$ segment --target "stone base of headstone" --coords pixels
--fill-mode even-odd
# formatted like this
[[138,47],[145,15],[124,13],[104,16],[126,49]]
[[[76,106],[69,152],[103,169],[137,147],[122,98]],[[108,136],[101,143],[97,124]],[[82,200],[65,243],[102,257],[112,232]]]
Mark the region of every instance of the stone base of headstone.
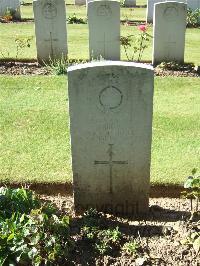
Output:
[[75,210],[76,214],[81,214],[85,211],[91,208],[96,209],[101,212],[125,216],[130,215],[128,216],[136,217],[144,215],[148,213],[149,209],[149,197],[146,195],[144,198],[143,195],[147,192],[141,190],[140,193],[141,197],[138,197],[138,193],[137,195],[132,194],[131,197],[127,197],[127,193],[130,195],[127,190],[123,192],[118,192],[117,194],[111,195],[109,193],[105,193],[97,192],[99,193],[81,192],[79,193],[78,191],[74,193],[74,200]]

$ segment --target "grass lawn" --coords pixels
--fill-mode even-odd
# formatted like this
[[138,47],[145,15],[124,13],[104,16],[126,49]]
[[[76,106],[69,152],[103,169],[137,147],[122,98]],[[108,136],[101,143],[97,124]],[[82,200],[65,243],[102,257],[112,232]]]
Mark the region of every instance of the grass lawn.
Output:
[[[0,24],[0,58],[16,58],[17,50],[17,46],[15,40],[17,38],[22,38],[33,37],[30,48],[25,48],[21,49],[17,59],[36,59],[36,50],[34,34],[34,23],[20,24],[12,23],[14,24]],[[89,55],[88,40],[88,25],[75,24],[67,25],[68,31],[68,39],[69,57],[79,59],[88,59]],[[200,41],[200,29],[187,29],[186,34],[185,62],[193,62],[199,65],[200,61],[199,45]],[[139,34],[137,27],[125,26],[121,26],[121,35],[126,36],[129,34]],[[152,50],[152,43],[150,43],[148,48],[145,51],[144,55],[142,59],[145,60],[151,60]],[[122,46],[121,51],[121,56],[122,60],[127,60]],[[152,29],[153,28],[149,27],[149,33],[152,34]]]
[[[71,165],[68,120],[69,118],[68,111],[67,80],[65,76],[0,76],[0,176],[0,180],[18,181],[47,182],[63,182],[71,180]],[[199,85],[199,79],[195,78],[155,77],[155,84],[154,113],[153,135],[151,179],[152,183],[181,183],[190,172],[192,168],[199,166],[200,152],[199,148],[200,130],[200,111],[199,104],[200,100]]]
[[[146,8],[127,8],[121,7],[121,20],[123,20],[127,19],[132,20],[145,21],[146,17]],[[87,17],[86,6],[79,6],[71,5],[67,5],[66,8],[66,16],[67,18],[75,14],[77,18],[81,18],[86,19]],[[33,7],[31,6],[22,6],[21,9],[22,18],[34,18],[33,13]]]

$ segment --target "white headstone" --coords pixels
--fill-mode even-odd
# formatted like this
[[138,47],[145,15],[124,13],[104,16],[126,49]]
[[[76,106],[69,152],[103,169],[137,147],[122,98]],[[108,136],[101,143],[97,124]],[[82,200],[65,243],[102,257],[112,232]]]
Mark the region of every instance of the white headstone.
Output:
[[173,2],[166,2],[155,4],[154,16],[154,20],[153,37],[154,35],[153,44],[153,64],[157,64],[164,61],[167,62],[175,61],[181,63],[185,62],[184,61],[185,37],[186,25],[187,5],[183,3]]
[[39,62],[43,64],[43,61],[48,62],[50,58],[53,59],[59,59],[67,56],[67,42],[66,21],[66,17],[65,4],[64,0],[33,0],[33,6],[35,25],[36,42],[37,50],[37,57]]
[[87,6],[88,10],[89,39],[89,45],[90,59],[95,58],[94,59],[103,57],[104,59],[111,60],[120,60],[120,3],[117,1],[113,1],[95,0],[88,2]]
[[[154,5],[157,3],[164,2],[168,2],[168,0],[147,0],[146,18],[146,22],[151,23],[153,22],[154,9]],[[171,1],[178,2],[182,2],[186,3],[187,0],[169,0]]]
[[86,5],[86,0],[75,0],[75,5]]
[[18,0],[0,0],[0,16],[4,16],[7,11],[11,11],[10,12],[13,16],[14,19],[18,19],[19,21],[21,19],[20,6],[20,1]]
[[149,193],[150,160],[151,148],[153,93],[154,75],[152,67],[140,64],[116,61],[100,61],[102,62],[89,63],[71,67],[68,70],[68,82],[70,122],[74,195],[75,210],[79,212],[84,209],[93,208],[107,212],[126,214],[132,214],[144,213],[148,211]]
[[124,0],[124,6],[127,7],[135,7],[136,5],[136,0]]
[[193,10],[200,9],[200,0],[187,0],[187,4],[188,8],[189,8]]

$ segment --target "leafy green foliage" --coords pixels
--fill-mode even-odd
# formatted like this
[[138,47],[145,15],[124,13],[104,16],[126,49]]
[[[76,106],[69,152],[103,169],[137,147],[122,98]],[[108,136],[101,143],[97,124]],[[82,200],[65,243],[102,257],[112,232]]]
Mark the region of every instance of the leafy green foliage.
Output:
[[9,218],[11,217],[13,213],[17,213],[21,214],[25,213],[26,214],[30,213],[31,209],[41,208],[41,205],[39,201],[35,196],[31,190],[25,189],[22,188],[12,189],[5,187],[1,187],[0,190],[0,216],[4,218]]
[[30,190],[24,189],[11,189],[2,187],[0,191],[0,206],[1,210],[0,217],[0,265],[13,265],[17,264],[24,265],[57,265],[67,260],[70,251],[73,247],[73,242],[69,234],[69,216],[63,216],[59,217],[55,208],[53,208],[51,204],[44,204],[38,199],[34,195]]
[[45,63],[44,61],[45,66],[50,72],[51,74],[56,75],[65,75],[67,72],[67,68],[68,66],[77,64],[81,63],[85,63],[85,61],[81,60],[75,60],[62,57],[60,58],[62,59],[52,59],[50,58],[48,63]]
[[199,27],[200,25],[200,9],[193,10],[189,8],[187,11],[187,27]]
[[127,242],[123,245],[122,250],[122,251],[128,255],[132,256],[136,254],[140,246],[138,242],[134,240],[133,241]]
[[191,232],[187,238],[181,241],[181,244],[186,245],[192,246],[197,254],[198,252],[199,254],[200,248],[200,232],[196,231],[192,231],[194,232]]
[[164,70],[180,71],[193,71],[195,66],[194,65],[193,63],[187,63],[181,64],[177,62],[173,61],[169,62],[164,62],[160,63],[157,67]]
[[27,37],[15,38],[16,50],[16,57],[17,59],[19,55],[24,52],[25,48],[30,48],[32,39],[33,39],[33,36],[29,37]]
[[133,35],[121,36],[120,40],[121,44],[123,47],[128,61],[132,61],[136,60],[138,62],[140,62],[145,49],[147,48],[150,41],[151,35],[147,33],[147,25],[139,25],[138,28],[140,32],[139,35]]
[[75,13],[74,14],[68,17],[67,22],[69,24],[86,24],[87,22],[87,20],[85,20],[82,18],[78,18]]
[[117,227],[113,229],[107,228],[109,229],[102,228],[101,221],[102,217],[103,216],[94,209],[90,209],[84,213],[83,217],[83,221],[84,225],[81,229],[82,238],[88,242],[97,253],[101,255],[110,254],[112,251],[120,248],[120,242],[122,239],[122,233],[120,232],[118,227]]
[[198,211],[198,207],[200,198],[200,176],[197,175],[197,170],[195,167],[192,171],[192,176],[189,176],[186,180],[184,184],[184,188],[187,190],[182,193],[182,194],[184,197],[190,199],[191,203],[191,212],[193,209],[193,205],[192,203],[193,199],[196,199],[196,210],[194,211]]

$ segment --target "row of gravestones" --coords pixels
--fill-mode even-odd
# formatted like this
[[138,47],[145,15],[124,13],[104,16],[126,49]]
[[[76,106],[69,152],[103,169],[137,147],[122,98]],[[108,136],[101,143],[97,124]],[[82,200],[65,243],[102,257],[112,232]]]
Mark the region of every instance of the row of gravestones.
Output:
[[[13,14],[15,19],[19,19],[21,18],[20,7],[20,0],[0,0],[0,16],[3,16],[8,9],[13,11],[15,13]],[[163,2],[167,0],[147,0],[147,4],[146,21],[150,23],[153,22],[153,16],[154,4],[159,2]],[[172,0],[170,1],[182,2],[187,3],[187,7],[193,10],[200,8],[200,0]],[[136,0],[125,0],[124,2],[124,6],[128,7],[132,7],[136,6]],[[75,5],[86,5],[86,1],[87,3],[91,0],[75,0]]]
[[[153,101],[154,75],[153,68],[147,65],[116,61],[102,61],[68,67],[68,86],[71,142],[74,198],[75,211],[79,213],[89,208],[95,208],[100,211],[118,214],[135,216],[147,213],[149,208],[150,166],[152,131]],[[89,40],[94,42],[93,46],[98,53],[108,51],[114,56],[119,57],[119,47],[112,38],[110,42],[106,42],[106,38],[119,36],[119,3],[115,1],[97,1],[88,3],[88,13],[89,27],[93,34]],[[184,36],[187,5],[183,3],[173,2],[155,4],[155,15],[154,36],[164,39],[165,46],[160,54],[166,51],[169,34],[175,29],[181,39],[177,41],[176,34],[170,35],[178,45],[181,51],[184,46]],[[160,49],[159,45],[164,45],[161,41],[154,49]],[[180,53],[176,49],[174,53]]]
[[[136,5],[136,0],[124,0],[123,5],[126,7],[135,7]],[[75,5],[85,5],[91,0],[75,0]]]
[[[154,5],[155,10],[154,14],[153,39],[153,64],[157,64],[164,61],[176,61],[180,63],[184,61],[185,35],[186,26],[187,4],[176,2],[162,2]],[[35,23],[37,53],[38,61],[41,63],[50,59],[57,59],[67,56],[67,43],[66,20],[65,5],[64,0],[38,0],[33,2],[33,6]],[[89,37],[89,47],[90,59],[98,59],[102,57],[107,60],[120,60],[120,3],[117,1],[89,1],[87,9],[88,15]]]
[[[148,213],[149,203],[150,171],[152,128],[153,102],[154,73],[152,67],[147,65],[116,61],[101,61],[69,67],[68,75],[69,106],[73,180],[75,209],[77,213],[92,207],[105,212],[134,215]],[[42,45],[44,49],[57,53],[65,50],[66,37],[65,10],[64,1],[56,0],[50,2],[34,1],[34,10],[36,22],[36,28],[40,35],[36,32],[37,46]],[[99,28],[106,27],[101,32],[101,39],[94,39],[97,48],[100,40],[105,51],[108,46],[111,53],[113,46],[119,54],[119,50],[114,47],[113,41],[106,43],[107,34],[113,33],[112,37],[119,33],[119,3],[115,1],[95,1],[99,4],[90,1],[88,8],[88,17],[90,21],[90,26],[99,35]],[[165,38],[165,34],[175,27],[176,31],[184,31],[186,12],[186,3],[168,2],[155,4],[155,19],[154,36]],[[174,42],[178,42],[176,36],[170,35],[175,38]],[[110,24],[104,21],[108,19]],[[102,27],[99,23],[105,23]],[[181,40],[182,46],[185,41]]]

